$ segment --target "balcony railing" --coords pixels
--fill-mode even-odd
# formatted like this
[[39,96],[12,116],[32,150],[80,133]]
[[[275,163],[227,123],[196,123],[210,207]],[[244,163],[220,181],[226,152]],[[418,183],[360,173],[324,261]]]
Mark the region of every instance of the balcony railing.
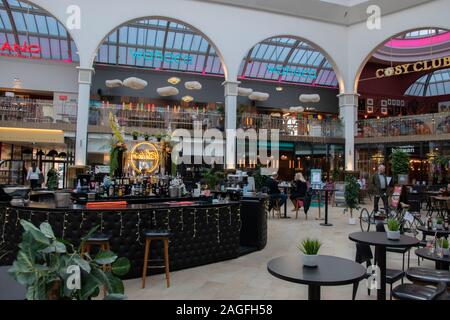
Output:
[[430,114],[398,117],[394,117],[379,119],[375,119],[358,121],[358,138],[395,137],[410,136],[438,136],[448,134],[450,133],[450,113],[440,113],[436,114]]
[[285,116],[275,117],[271,115],[259,114],[243,114],[238,117],[238,128],[247,129],[251,128],[258,129],[276,129],[280,130],[280,135],[285,136],[299,137],[303,136],[312,137],[326,137],[343,138],[343,127],[341,122],[337,120],[321,120],[301,118],[299,119],[293,116]]
[[[192,130],[196,127],[206,129],[214,128],[224,131],[224,114],[200,109],[196,109],[188,111],[172,107],[158,107],[151,105],[120,105],[92,102],[89,114],[89,126],[101,132],[109,132],[109,113],[115,114],[121,126],[126,127],[128,131],[147,131],[151,129],[183,129]],[[66,130],[75,130],[77,118],[77,105],[73,103],[59,102],[55,104],[48,100],[32,100],[9,98],[0,98],[0,121],[11,126],[33,126],[39,124],[40,127],[62,127]],[[343,138],[343,130],[341,122],[336,120],[319,120],[302,118],[298,119],[292,116],[284,117],[278,117],[262,114],[243,114],[238,116],[237,127],[243,129],[253,128],[257,130],[261,129],[280,130],[280,136],[299,137],[324,137]]]

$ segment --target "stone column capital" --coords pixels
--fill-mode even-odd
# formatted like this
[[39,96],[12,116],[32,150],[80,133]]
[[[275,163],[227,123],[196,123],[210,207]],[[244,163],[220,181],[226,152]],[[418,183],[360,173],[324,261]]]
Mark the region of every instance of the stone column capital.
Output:
[[226,81],[221,84],[225,87],[225,96],[238,96],[238,88],[241,83],[242,82],[236,81]]
[[92,83],[92,76],[95,72],[95,70],[93,68],[77,67],[79,75],[78,79],[78,83],[81,84],[86,84],[91,85]]
[[357,107],[358,105],[358,100],[360,96],[359,94],[355,93],[342,93],[344,94],[340,94],[337,96],[339,99],[339,107],[346,107],[350,106]]

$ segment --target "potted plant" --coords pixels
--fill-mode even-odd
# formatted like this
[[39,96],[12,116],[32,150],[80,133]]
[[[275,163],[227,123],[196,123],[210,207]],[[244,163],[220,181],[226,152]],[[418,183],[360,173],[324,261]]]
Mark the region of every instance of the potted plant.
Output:
[[435,225],[437,230],[442,230],[443,228],[443,219],[440,217],[439,216],[436,220],[436,224]]
[[358,210],[359,208],[359,200],[360,186],[357,181],[355,177],[352,175],[347,175],[346,178],[345,193],[346,211],[350,211],[350,215],[349,224],[351,225],[355,225],[356,221],[353,217],[353,210]]
[[53,168],[49,170],[47,174],[47,181],[46,185],[48,189],[48,190],[53,191],[57,189],[59,184],[60,174],[55,168]]
[[303,254],[302,260],[305,267],[317,267],[318,263],[317,264],[317,259],[318,253],[322,245],[322,244],[319,240],[315,239],[309,239],[309,238],[305,240],[298,246],[298,248]]
[[[51,226],[47,223],[42,223],[39,229],[28,221],[20,220],[24,232],[17,257],[9,271],[16,281],[25,286],[27,290],[26,296],[27,300],[88,300],[98,296],[103,287],[107,293],[105,299],[125,299],[123,282],[116,276],[124,276],[129,272],[130,262],[125,258],[120,258],[111,251],[102,251],[92,258],[89,254],[80,255],[80,249],[67,242],[56,238]],[[98,229],[94,227],[84,239],[92,235]]]
[[449,243],[448,239],[443,238],[439,241],[441,242],[440,245],[442,249],[443,256],[449,256]]
[[147,133],[146,132],[143,136],[145,141],[149,141],[150,137],[151,136]]
[[140,133],[136,131],[133,131],[132,136],[134,141],[137,141],[140,135]]
[[398,220],[394,218],[392,218],[387,220],[387,224],[388,228],[387,232],[387,236],[389,240],[399,240],[400,238],[400,224]]
[[391,156],[392,172],[394,176],[394,180],[395,178],[397,183],[398,182],[408,183],[408,179],[409,167],[410,158],[409,154],[400,149],[394,149],[392,152]]

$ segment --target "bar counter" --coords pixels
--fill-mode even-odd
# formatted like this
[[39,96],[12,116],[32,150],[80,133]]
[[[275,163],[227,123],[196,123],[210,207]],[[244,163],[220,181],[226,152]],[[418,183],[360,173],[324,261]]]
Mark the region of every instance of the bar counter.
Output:
[[[66,208],[56,208],[54,204],[32,202],[24,207],[8,206],[2,209],[0,216],[0,243],[6,243],[7,247],[11,252],[1,264],[6,265],[11,264],[18,250],[17,246],[20,242],[22,231],[19,219],[26,219],[37,226],[43,222],[48,221],[53,228],[56,236],[77,245],[92,227],[99,225],[99,230],[111,237],[111,249],[121,257],[127,257],[131,262],[132,267],[126,278],[136,278],[141,276],[143,264],[145,238],[143,234],[145,230],[154,229],[169,230],[172,234],[169,247],[170,265],[171,271],[237,258],[240,254],[241,206],[240,202],[233,202],[214,204],[203,202],[174,202],[129,204],[123,208],[97,209],[87,209],[85,205],[74,204]],[[158,243],[158,250],[152,250],[151,259],[162,257],[162,245]]]

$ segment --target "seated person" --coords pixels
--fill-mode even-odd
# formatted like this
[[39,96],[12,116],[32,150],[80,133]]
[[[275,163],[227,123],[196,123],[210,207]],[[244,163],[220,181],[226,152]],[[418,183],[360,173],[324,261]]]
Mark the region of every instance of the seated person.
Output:
[[268,194],[270,198],[269,209],[269,211],[271,211],[273,207],[275,199],[279,199],[279,205],[280,207],[284,205],[286,203],[287,197],[285,194],[280,192],[279,185],[278,187],[279,183],[277,180],[278,176],[278,174],[273,174],[268,180],[267,182]]
[[307,192],[308,187],[307,184],[306,180],[303,175],[302,173],[297,173],[295,176],[293,184],[292,192],[290,198],[293,204],[295,209],[292,211],[297,211],[298,209],[298,200],[300,200],[304,202]]

